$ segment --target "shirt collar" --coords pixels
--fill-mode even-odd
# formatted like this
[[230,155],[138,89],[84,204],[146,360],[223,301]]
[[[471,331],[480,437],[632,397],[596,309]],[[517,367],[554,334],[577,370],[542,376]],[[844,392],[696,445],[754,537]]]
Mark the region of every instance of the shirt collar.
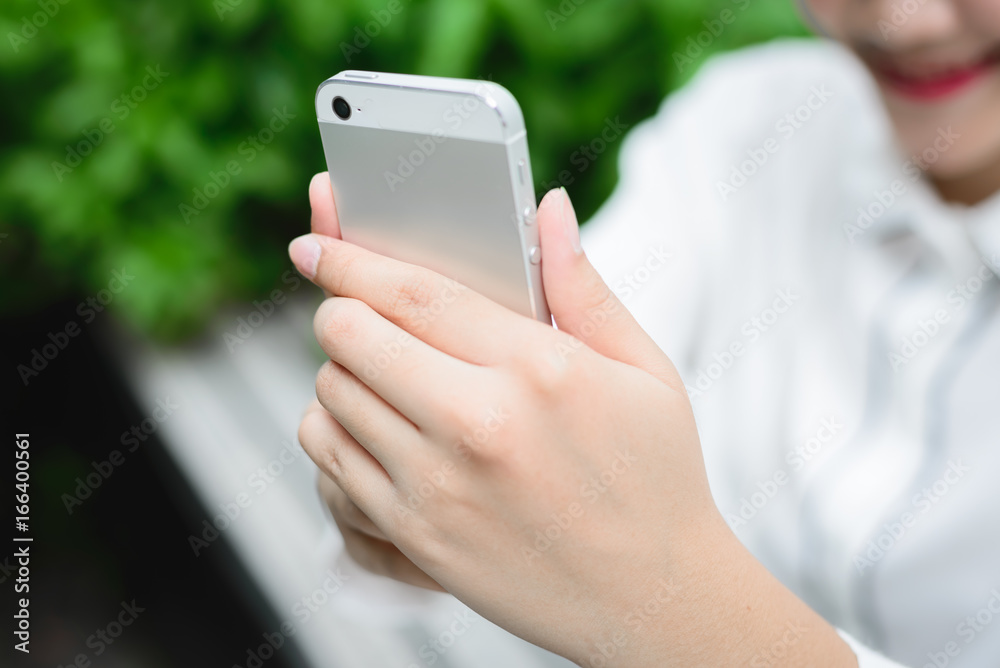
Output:
[[1000,191],[978,205],[970,206],[944,202],[926,179],[921,178],[909,185],[908,192],[897,200],[897,205],[892,207],[869,227],[864,235],[869,242],[881,245],[908,235],[913,235],[921,239],[930,250],[934,251],[955,275],[964,275],[984,264],[1000,276]]
[[967,213],[967,223],[971,239],[979,251],[986,265],[994,271],[1000,277],[1000,191],[993,194],[990,198],[978,205],[969,209]]

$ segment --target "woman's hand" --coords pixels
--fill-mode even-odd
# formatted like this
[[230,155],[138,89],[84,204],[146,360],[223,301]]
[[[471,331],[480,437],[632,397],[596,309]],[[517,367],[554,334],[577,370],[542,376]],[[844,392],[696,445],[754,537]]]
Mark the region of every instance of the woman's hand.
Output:
[[[634,321],[580,251],[576,220],[564,190],[548,193],[538,210],[546,297],[559,329],[524,318],[433,272],[382,257],[331,237],[312,235],[294,241],[289,252],[301,272],[333,295],[317,311],[314,332],[330,360],[317,375],[317,397],[324,410],[310,410],[300,426],[299,441],[319,467],[360,511],[354,528],[361,536],[385,538],[433,581],[486,617],[526,639],[585,665],[728,665],[751,660],[794,622],[830,644],[831,629],[760,569],[730,533],[710,496],[694,421],[685,388],[669,360]],[[836,665],[836,651],[826,651],[809,665]],[[332,199],[321,201],[319,210],[333,212]],[[786,647],[785,660],[806,656]],[[367,532],[361,531],[362,515],[372,520]]]
[[[320,471],[317,480],[319,493],[330,511],[343,537],[347,553],[357,562],[372,572],[412,585],[436,591],[445,591],[441,586],[409,560],[326,474]],[[325,414],[325,410],[317,401],[311,404],[307,413],[318,411]],[[330,419],[327,413],[318,418],[323,420]]]
[[[329,510],[343,537],[347,553],[360,565],[373,573],[394,579],[404,583],[437,591],[444,591],[442,587],[410,561],[349,498],[332,479],[320,470],[317,479],[318,491]],[[340,238],[339,222],[334,204],[328,173],[315,174],[310,183],[309,192],[312,213],[311,228],[314,233]],[[307,408],[307,413],[325,410],[317,400]]]

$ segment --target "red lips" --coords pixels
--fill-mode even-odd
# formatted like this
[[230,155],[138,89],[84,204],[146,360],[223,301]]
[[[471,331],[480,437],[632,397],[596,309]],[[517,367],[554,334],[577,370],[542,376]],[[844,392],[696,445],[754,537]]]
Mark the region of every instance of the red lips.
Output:
[[888,67],[876,67],[876,73],[881,81],[894,91],[906,97],[924,101],[933,101],[946,98],[966,89],[990,73],[997,64],[995,60],[991,58],[972,65],[927,76],[916,76],[908,75]]

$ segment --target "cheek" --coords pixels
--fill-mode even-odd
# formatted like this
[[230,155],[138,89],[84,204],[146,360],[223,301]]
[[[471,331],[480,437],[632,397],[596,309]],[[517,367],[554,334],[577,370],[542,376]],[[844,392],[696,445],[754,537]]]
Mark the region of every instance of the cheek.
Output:
[[845,22],[848,15],[848,7],[854,0],[797,0],[800,10],[807,19],[816,24],[813,27],[833,36],[841,36],[847,33]]
[[961,3],[969,20],[969,26],[975,26],[976,31],[991,39],[1000,41],[1000,3],[995,0],[965,0]]

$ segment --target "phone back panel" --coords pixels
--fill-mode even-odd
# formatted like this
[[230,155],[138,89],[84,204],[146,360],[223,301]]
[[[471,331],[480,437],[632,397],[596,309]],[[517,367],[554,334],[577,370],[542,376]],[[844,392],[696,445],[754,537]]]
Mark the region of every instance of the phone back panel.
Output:
[[[489,109],[473,109],[483,117],[462,124],[462,117],[436,113],[439,100],[432,101],[431,123],[417,124],[423,131],[399,130],[320,118],[320,129],[343,239],[387,256],[430,268],[461,283],[518,313],[550,323],[550,318],[541,295],[540,272],[529,259],[532,238],[537,245],[537,233],[525,235],[526,214],[533,216],[534,197],[530,182],[519,183],[526,171],[515,164],[508,141],[474,139],[462,135],[482,134],[472,123],[488,123]],[[379,114],[378,126],[391,125],[393,116],[421,106],[418,96],[437,95],[432,91],[409,92],[397,89],[383,92],[376,105],[366,90],[354,93],[355,114]],[[527,193],[531,211],[524,206]]]

